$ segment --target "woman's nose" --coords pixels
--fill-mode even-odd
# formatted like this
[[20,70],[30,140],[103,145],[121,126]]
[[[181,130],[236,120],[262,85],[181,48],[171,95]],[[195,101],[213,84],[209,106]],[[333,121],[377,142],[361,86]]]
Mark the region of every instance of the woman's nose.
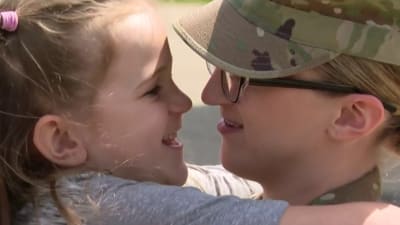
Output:
[[212,75],[210,77],[202,92],[202,100],[205,104],[210,105],[220,105],[229,103],[229,102],[223,93],[222,87],[221,84],[221,74],[220,76],[221,71],[220,69],[216,69]]

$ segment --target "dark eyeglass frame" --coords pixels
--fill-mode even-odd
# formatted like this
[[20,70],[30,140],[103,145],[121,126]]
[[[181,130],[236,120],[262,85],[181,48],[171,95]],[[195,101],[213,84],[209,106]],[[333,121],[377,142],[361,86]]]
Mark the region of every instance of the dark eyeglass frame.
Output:
[[[226,98],[230,100],[233,103],[237,103],[243,91],[247,85],[276,87],[291,88],[306,89],[331,92],[342,94],[370,94],[350,85],[338,84],[328,82],[312,81],[303,80],[288,78],[259,79],[254,79],[236,76],[239,80],[239,86],[236,93],[233,98],[228,94],[227,76],[234,76],[219,68],[221,83],[221,87]],[[380,99],[385,109],[391,113],[397,112],[397,107],[396,107]],[[213,74],[210,67],[209,63],[207,63],[207,67],[211,75]]]

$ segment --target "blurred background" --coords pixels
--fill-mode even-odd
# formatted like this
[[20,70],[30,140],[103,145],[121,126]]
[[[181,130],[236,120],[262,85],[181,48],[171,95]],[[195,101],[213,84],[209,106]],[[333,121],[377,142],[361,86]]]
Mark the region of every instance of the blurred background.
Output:
[[159,6],[159,10],[164,18],[168,33],[169,40],[174,62],[173,69],[173,77],[177,84],[183,91],[189,95],[193,102],[193,109],[184,116],[183,127],[179,135],[181,140],[185,144],[184,153],[187,161],[199,164],[215,164],[219,162],[219,155],[218,151],[220,142],[219,139],[219,134],[216,129],[216,125],[219,119],[219,112],[218,107],[205,106],[201,100],[201,92],[209,76],[206,67],[205,62],[182,41],[173,30],[171,24],[177,20],[181,16],[202,5],[206,1],[187,1],[183,0],[171,1],[167,1],[161,0]]
[[[185,159],[189,162],[200,164],[217,164],[219,161],[219,151],[220,139],[219,134],[216,129],[216,125],[219,119],[219,111],[218,107],[206,106],[201,101],[201,91],[209,76],[204,61],[180,40],[173,30],[171,24],[176,21],[179,17],[202,5],[206,4],[207,0],[159,0],[158,8],[166,24],[172,53],[174,60],[173,78],[181,89],[190,96],[193,102],[193,109],[185,115],[182,128],[179,136],[185,147],[184,153]],[[396,156],[383,157],[381,173],[384,181],[384,199],[389,200],[400,205],[400,159]]]

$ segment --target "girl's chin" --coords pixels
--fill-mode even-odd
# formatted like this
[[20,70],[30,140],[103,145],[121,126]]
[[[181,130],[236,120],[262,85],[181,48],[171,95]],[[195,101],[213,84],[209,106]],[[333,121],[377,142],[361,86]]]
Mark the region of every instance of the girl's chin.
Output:
[[186,181],[188,174],[188,170],[186,165],[182,160],[179,165],[175,165],[174,168],[159,168],[151,170],[141,170],[141,172],[135,171],[127,172],[126,170],[123,174],[121,171],[115,171],[110,174],[124,179],[133,180],[141,182],[153,182],[161,184],[170,185],[175,185],[179,186],[183,185]]
[[177,170],[169,174],[172,174],[172,176],[169,176],[164,184],[171,185],[182,186],[186,182],[188,174],[188,170],[185,163],[182,163],[182,164]]

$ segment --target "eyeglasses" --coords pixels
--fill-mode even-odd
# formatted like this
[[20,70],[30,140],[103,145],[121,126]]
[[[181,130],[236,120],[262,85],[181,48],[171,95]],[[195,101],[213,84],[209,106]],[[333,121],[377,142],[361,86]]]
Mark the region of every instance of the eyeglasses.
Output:
[[[239,99],[247,85],[262,86],[278,87],[291,88],[306,89],[331,92],[343,94],[351,94],[355,93],[362,94],[368,94],[368,93],[357,88],[349,85],[337,84],[329,82],[320,82],[286,78],[260,79],[254,79],[237,76],[225,71],[220,69],[221,88],[226,98],[233,103],[237,103]],[[381,100],[382,103],[385,109],[392,113],[396,112],[397,108],[394,106]],[[207,68],[211,76],[216,71],[216,67],[210,63],[206,62]]]

